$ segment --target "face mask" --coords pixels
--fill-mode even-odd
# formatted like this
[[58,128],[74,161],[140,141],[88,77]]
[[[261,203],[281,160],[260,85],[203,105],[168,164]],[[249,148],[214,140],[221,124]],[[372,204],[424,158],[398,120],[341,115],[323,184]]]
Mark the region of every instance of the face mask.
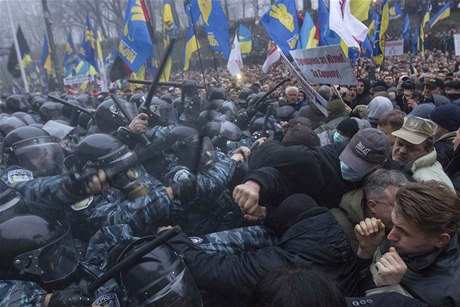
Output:
[[333,143],[346,142],[349,140],[347,139],[337,131],[336,130],[333,134]]
[[344,179],[347,181],[354,182],[360,181],[363,177],[363,176],[359,174],[352,169],[346,164],[344,162],[340,161],[340,165],[342,177]]

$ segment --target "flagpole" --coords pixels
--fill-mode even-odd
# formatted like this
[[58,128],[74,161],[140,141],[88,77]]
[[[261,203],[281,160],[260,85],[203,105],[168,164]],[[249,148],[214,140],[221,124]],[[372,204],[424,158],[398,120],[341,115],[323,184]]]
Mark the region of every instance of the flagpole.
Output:
[[10,25],[12,30],[14,43],[18,61],[18,64],[20,68],[21,75],[24,85],[24,89],[27,94],[29,91],[28,83],[27,82],[24,68],[22,63],[22,59],[19,45],[15,31],[14,32],[15,29],[10,9],[8,3],[8,1],[5,2],[7,8],[8,16],[10,21]]

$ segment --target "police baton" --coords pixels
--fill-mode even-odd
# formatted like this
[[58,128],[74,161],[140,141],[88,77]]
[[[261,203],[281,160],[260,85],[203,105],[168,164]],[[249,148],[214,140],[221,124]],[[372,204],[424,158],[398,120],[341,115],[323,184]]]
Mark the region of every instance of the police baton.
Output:
[[[133,119],[128,113],[117,96],[115,94],[111,96],[114,102],[118,108],[125,117],[130,123],[134,120]],[[141,137],[141,139],[144,145],[149,145],[150,143],[150,142],[145,135],[146,134],[142,134]]]
[[139,260],[146,254],[159,246],[163,244],[175,236],[180,233],[180,228],[176,227],[171,228],[162,232],[153,240],[147,243],[133,252],[132,254],[123,259],[108,270],[102,275],[88,285],[86,289],[86,294],[92,296],[95,290],[96,290],[109,280],[114,277],[119,273],[124,270],[129,268],[139,263]]
[[58,102],[67,106],[69,106],[76,109],[81,112],[88,114],[91,116],[93,116],[94,112],[87,109],[81,107],[77,105],[65,100],[58,97],[52,95],[48,95],[47,97],[52,100],[56,102]]
[[164,68],[168,59],[172,52],[172,48],[175,42],[175,38],[172,38],[168,47],[165,53],[164,54],[156,75],[154,79],[151,83],[145,102],[145,106],[144,108],[148,111],[150,107],[151,101],[155,93],[155,89],[159,82],[161,75],[163,74]]

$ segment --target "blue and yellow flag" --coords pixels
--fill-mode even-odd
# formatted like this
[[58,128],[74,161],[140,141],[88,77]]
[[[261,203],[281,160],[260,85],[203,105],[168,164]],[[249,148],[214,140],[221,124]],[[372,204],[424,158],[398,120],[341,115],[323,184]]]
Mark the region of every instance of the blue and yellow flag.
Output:
[[425,28],[426,24],[430,21],[431,7],[432,9],[431,2],[432,1],[428,1],[425,7],[420,27],[420,31],[418,41],[418,50],[419,52],[423,57],[424,53],[424,48],[425,32]]
[[97,69],[96,54],[97,54],[95,41],[90,21],[89,16],[87,13],[86,18],[86,26],[82,43],[80,48],[80,52],[81,58],[88,62],[92,66]]
[[401,8],[399,3],[396,3],[390,7],[389,8],[389,19],[396,19],[403,16],[403,10]]
[[145,63],[147,59],[152,53],[153,45],[146,22],[146,19],[143,7],[140,0],[128,0],[128,3],[125,12],[124,24],[123,31],[118,51],[119,51],[119,55],[134,73]]
[[411,44],[411,48],[412,54],[416,55],[419,51],[420,39],[420,25],[417,25],[417,26],[413,34],[413,38]]
[[51,55],[49,45],[48,39],[46,35],[44,36],[44,40],[41,58],[41,66],[46,70],[48,74],[52,74],[53,70],[52,63]]
[[199,49],[200,47],[199,43],[195,36],[194,29],[192,25],[190,25],[187,32],[184,49],[182,55],[182,59],[183,71],[187,71],[189,69],[190,63],[191,58],[193,53]]
[[431,28],[441,20],[449,17],[450,15],[450,1],[446,1],[448,2],[429,20],[429,23]]
[[269,9],[261,18],[261,22],[272,40],[277,44],[284,54],[288,55],[290,50],[294,50],[296,48],[299,37],[299,30],[296,12],[295,2],[292,0],[276,0],[274,4]]
[[312,48],[316,47],[318,45],[318,41],[315,36],[316,34],[316,27],[310,15],[306,10],[305,13],[303,23],[300,32],[299,49]]
[[252,50],[252,34],[250,29],[241,24],[239,25],[238,36],[240,52],[245,54],[249,54]]
[[[169,0],[164,0],[163,13],[163,38],[164,50],[166,50],[170,44],[170,38],[177,35],[177,27],[176,27],[172,12],[172,8]],[[169,81],[172,65],[172,59],[170,54],[167,59],[163,70],[160,79],[161,82],[165,82]]]
[[76,68],[80,60],[79,55],[75,46],[70,32],[69,31],[68,38],[68,39],[66,43],[63,64],[65,71],[65,76],[71,76],[76,75]]
[[384,56],[385,33],[388,27],[389,21],[389,13],[388,0],[383,0],[382,5],[381,3],[380,11],[377,18],[375,28],[373,35],[373,41],[374,45],[373,52],[373,58],[375,62],[379,65],[382,63]]
[[208,41],[213,51],[220,51],[225,59],[227,60],[230,53],[230,39],[228,22],[226,17],[218,0],[190,0],[192,17],[196,17],[196,11],[199,11],[203,19],[204,26]]
[[373,50],[372,46],[370,42],[369,36],[367,35],[365,40],[361,43],[361,56],[371,59],[372,57]]

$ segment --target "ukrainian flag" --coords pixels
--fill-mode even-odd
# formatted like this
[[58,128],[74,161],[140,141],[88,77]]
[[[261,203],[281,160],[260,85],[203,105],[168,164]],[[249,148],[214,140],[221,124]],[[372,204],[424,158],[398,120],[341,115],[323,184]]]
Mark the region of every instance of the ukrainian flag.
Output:
[[189,69],[190,62],[192,54],[200,48],[200,44],[196,38],[193,27],[191,24],[187,32],[185,43],[185,47],[182,54],[182,58],[183,70],[186,71]]
[[311,48],[317,47],[318,43],[318,39],[315,37],[316,31],[316,27],[309,13],[306,10],[305,14],[304,19],[302,26],[300,30],[300,49]]
[[426,24],[430,21],[430,16],[431,6],[429,3],[425,8],[425,10],[422,21],[420,27],[420,31],[418,41],[418,50],[422,56],[423,54],[424,56],[424,46],[425,32],[425,28]]
[[41,66],[44,67],[48,74],[52,74],[53,71],[52,64],[51,54],[50,53],[48,40],[46,35],[45,34],[44,39],[43,48],[41,58]]
[[64,58],[63,65],[65,69],[65,75],[67,76],[76,75],[76,66],[78,65],[79,61],[79,55],[75,46],[70,32],[68,35],[68,39],[65,48],[65,53]]
[[240,24],[239,27],[239,36],[238,36],[240,52],[243,53],[248,54],[251,52],[252,48],[252,34],[249,28],[245,27],[244,25]]
[[441,20],[446,18],[450,16],[450,1],[448,1],[438,12],[437,14],[432,17],[429,21],[430,26],[431,28],[437,23]]

